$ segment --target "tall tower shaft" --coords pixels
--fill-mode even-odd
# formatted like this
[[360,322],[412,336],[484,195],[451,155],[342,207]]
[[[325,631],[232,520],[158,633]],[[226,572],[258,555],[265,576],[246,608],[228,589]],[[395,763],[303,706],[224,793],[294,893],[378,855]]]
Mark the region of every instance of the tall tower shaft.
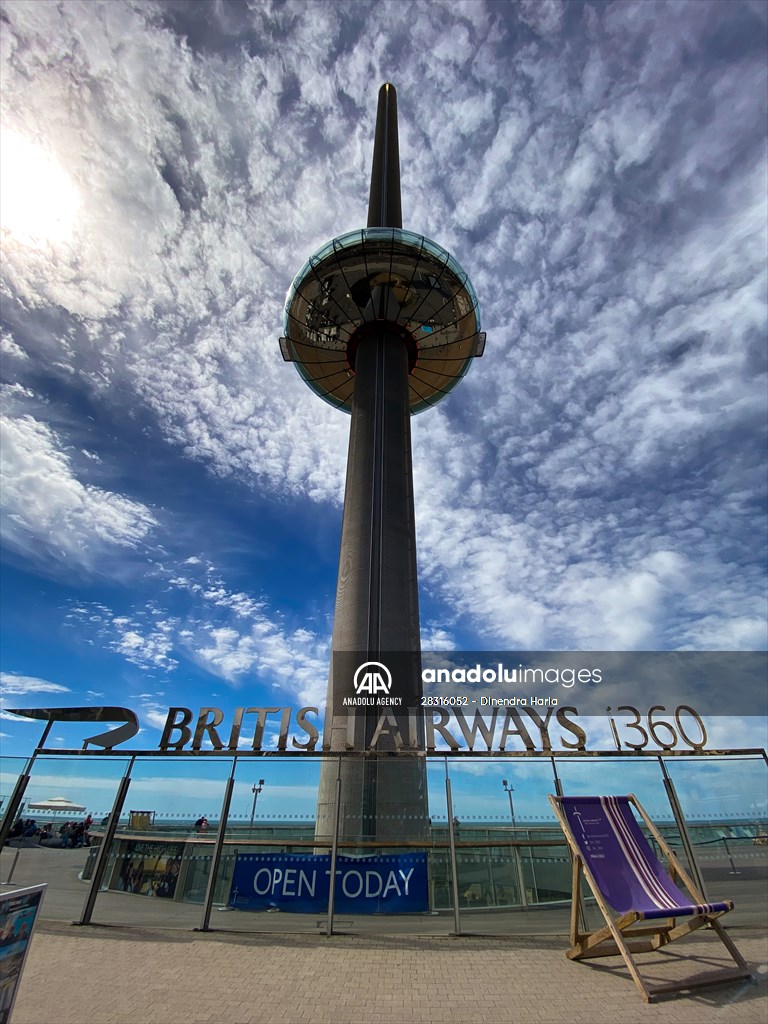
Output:
[[[341,836],[347,838],[416,838],[426,834],[428,819],[425,763],[417,751],[424,746],[420,727],[408,719],[407,710],[421,714],[420,637],[410,423],[411,414],[435,403],[451,390],[483,347],[476,298],[466,274],[445,250],[423,237],[402,230],[396,92],[390,83],[380,88],[372,166],[367,229],[334,239],[311,258],[294,281],[286,305],[286,337],[280,340],[284,357],[296,362],[305,381],[325,399],[351,412],[346,484],[326,713],[325,746],[332,751],[367,750],[376,737],[376,750],[396,750],[390,728],[381,735],[380,713],[356,714],[352,724],[344,700],[356,697],[354,667],[369,662],[392,664],[400,710],[391,714],[390,725],[417,748],[395,758],[345,758],[341,764]],[[332,834],[337,768],[334,760],[322,764],[316,830],[319,838]]]

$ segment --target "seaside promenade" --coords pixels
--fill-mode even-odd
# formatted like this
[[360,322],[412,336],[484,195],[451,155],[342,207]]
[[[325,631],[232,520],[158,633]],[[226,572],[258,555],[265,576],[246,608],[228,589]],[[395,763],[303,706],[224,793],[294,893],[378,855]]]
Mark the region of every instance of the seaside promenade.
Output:
[[[85,861],[85,851],[53,851],[22,849],[11,885],[0,885],[2,891],[47,880],[49,888],[32,942],[11,1024],[276,1024],[404,1024],[408,1022],[511,1024],[764,1024],[768,1018],[768,932],[766,928],[764,869],[748,867],[762,850],[746,851],[729,932],[752,969],[753,979],[706,988],[649,1005],[643,1004],[620,957],[578,964],[566,959],[568,908],[500,914],[463,913],[461,937],[451,937],[452,915],[350,918],[338,915],[332,938],[324,936],[325,920],[309,915],[214,912],[209,933],[196,932],[201,906],[107,891],[98,895],[93,925],[76,927],[88,886],[78,878]],[[652,982],[661,983],[727,964],[727,953],[714,936],[700,933],[659,953],[637,958]],[[16,851],[6,848],[0,855],[0,878],[7,879]]]
[[[725,984],[650,1005],[643,1004],[619,957],[583,965],[565,960],[565,936],[500,938],[338,935],[329,939],[318,935],[211,933],[102,926],[80,927],[44,920],[33,939],[13,1018],[13,1024],[215,1024],[404,1024],[408,1022],[511,1024],[715,1024],[764,1024],[768,1016],[768,940],[763,929],[734,930],[733,936],[754,972],[754,981]],[[722,962],[722,945],[701,935],[662,956],[638,958],[659,982]]]

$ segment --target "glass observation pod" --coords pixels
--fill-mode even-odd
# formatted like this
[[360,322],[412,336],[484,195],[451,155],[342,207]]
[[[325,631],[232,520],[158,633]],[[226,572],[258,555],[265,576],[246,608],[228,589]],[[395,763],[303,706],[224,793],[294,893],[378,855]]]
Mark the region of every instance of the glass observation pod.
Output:
[[394,228],[368,228],[344,234],[323,245],[301,268],[286,296],[283,337],[279,340],[283,358],[296,364],[302,377],[313,391],[334,406],[350,412],[354,390],[355,333],[364,326],[378,320],[398,325],[410,350],[409,401],[412,414],[436,404],[454,388],[468,370],[472,358],[482,355],[486,336],[481,331],[477,296],[466,273],[443,247],[419,234]]

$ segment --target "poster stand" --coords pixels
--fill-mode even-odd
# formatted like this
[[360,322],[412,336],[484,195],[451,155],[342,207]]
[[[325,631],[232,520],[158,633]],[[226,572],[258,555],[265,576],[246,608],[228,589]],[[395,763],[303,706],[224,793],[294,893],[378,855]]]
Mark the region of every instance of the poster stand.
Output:
[[9,1024],[32,936],[46,889],[47,882],[38,885],[7,891],[0,894],[0,1024]]

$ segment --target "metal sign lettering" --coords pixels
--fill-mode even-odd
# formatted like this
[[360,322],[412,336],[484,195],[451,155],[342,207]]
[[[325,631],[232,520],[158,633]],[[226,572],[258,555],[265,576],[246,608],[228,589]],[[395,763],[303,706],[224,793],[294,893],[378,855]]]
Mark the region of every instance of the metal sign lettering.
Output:
[[[394,715],[390,710],[376,715],[375,727],[365,751],[377,751],[382,738],[397,751],[434,753],[439,747],[450,752],[482,750],[508,752],[521,747],[529,754],[550,754],[556,750],[586,751],[588,740],[586,729],[579,723],[577,707],[495,707],[469,717],[457,706],[439,706],[428,711]],[[169,707],[158,749],[162,752],[200,752],[206,740],[214,752],[261,751],[268,717],[279,716],[279,729],[276,748],[279,752],[314,752],[320,739],[320,728],[311,720],[320,714],[317,707],[294,708],[237,706],[226,729],[224,711],[215,707],[201,707],[196,717],[189,707]],[[615,712],[607,706],[606,713],[616,751],[643,751],[651,744],[666,751],[680,748],[699,753],[707,747],[707,732],[701,716],[689,705],[679,705],[672,710],[658,704],[643,712],[633,706],[619,705]],[[85,739],[84,746],[95,744],[109,751],[133,737],[139,730],[137,715],[129,709],[117,707],[8,709],[14,715],[51,722],[123,721],[123,726]],[[346,713],[348,751],[360,749],[355,743],[355,712]],[[329,751],[333,715],[326,714],[322,751]]]
[[111,706],[86,706],[88,707],[8,709],[9,712],[26,718],[41,720],[51,723],[56,722],[125,722],[121,727],[84,739],[84,750],[90,742],[105,749],[109,749],[132,738],[139,730],[138,718],[132,710],[123,707]]

